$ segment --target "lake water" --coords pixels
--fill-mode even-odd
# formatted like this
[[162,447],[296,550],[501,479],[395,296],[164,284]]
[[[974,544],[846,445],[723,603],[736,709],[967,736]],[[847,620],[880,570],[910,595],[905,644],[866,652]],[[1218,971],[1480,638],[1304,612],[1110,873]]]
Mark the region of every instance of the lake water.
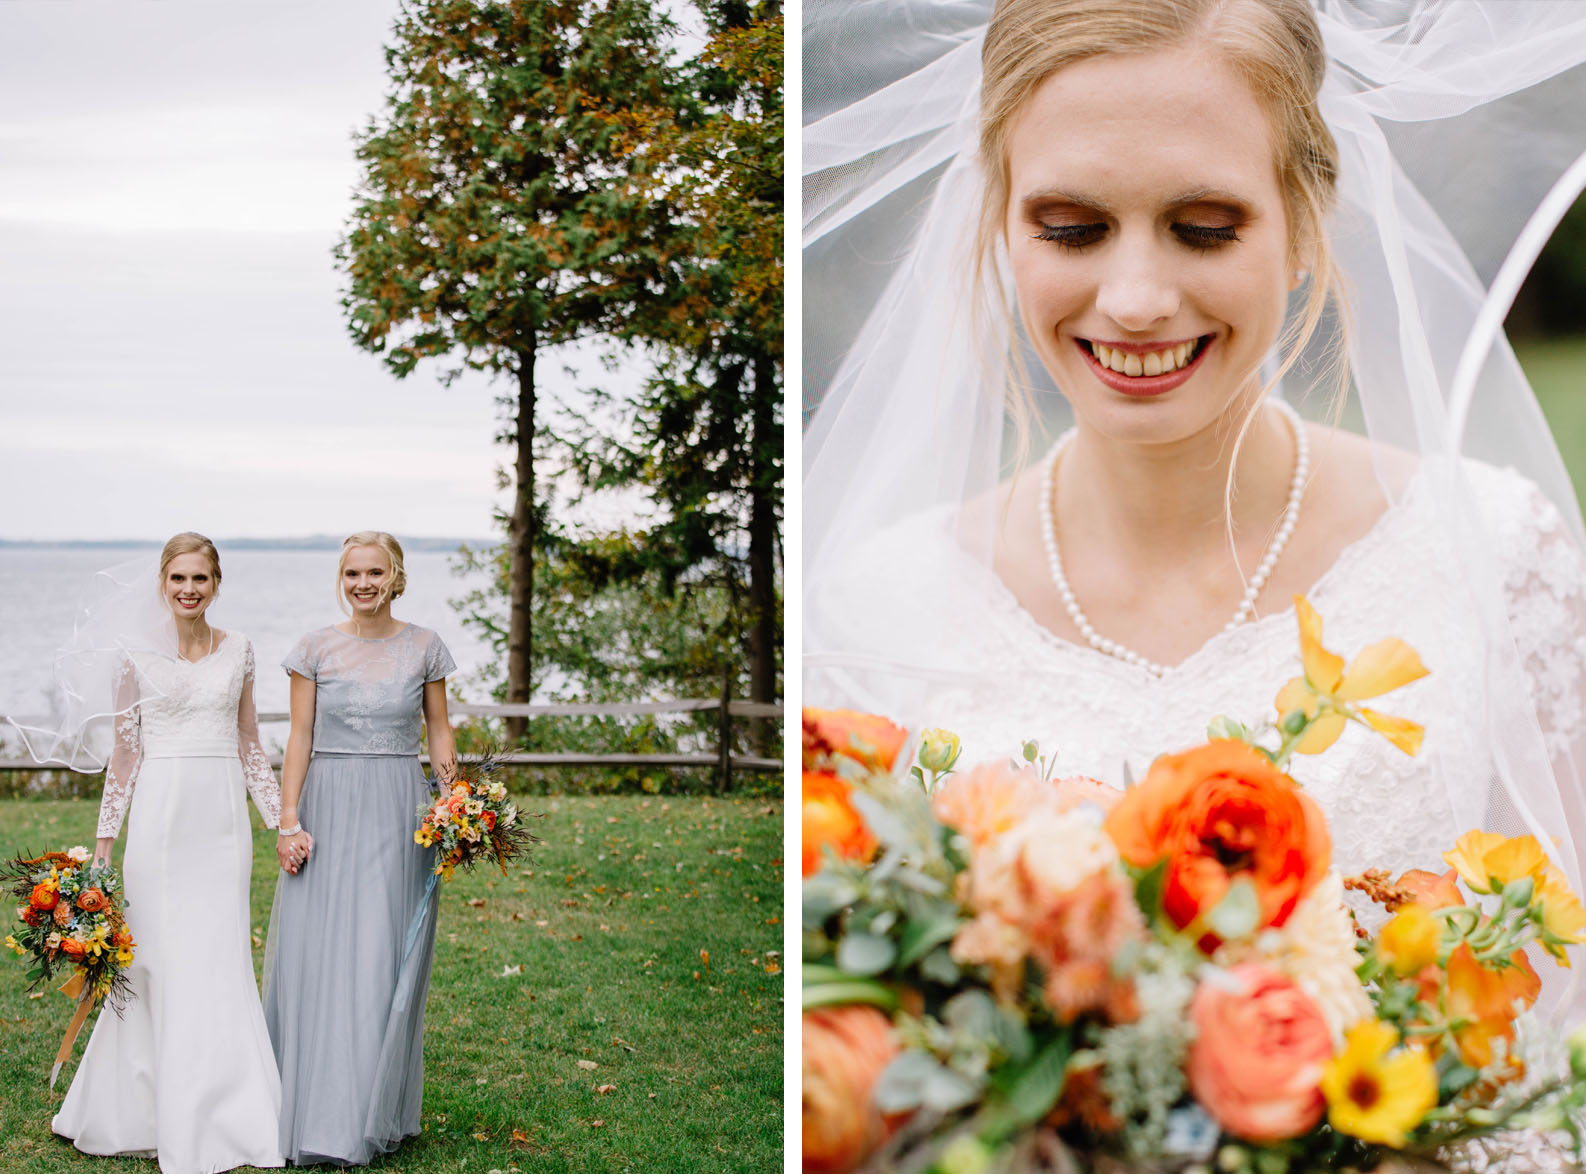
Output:
[[[82,593],[96,570],[154,551],[150,549],[0,548],[0,715],[26,716],[47,713],[51,668],[56,648],[69,637]],[[257,660],[256,703],[261,713],[288,709],[288,678],[278,663],[303,633],[343,619],[333,595],[338,553],[333,550],[222,550],[224,576],[221,594],[208,613],[216,628],[243,632],[252,642]],[[398,617],[434,629],[442,636],[459,667],[449,684],[452,694],[477,703],[490,700],[476,675],[492,658],[488,645],[465,629],[449,602],[484,582],[483,574],[461,579],[450,571],[451,554],[415,551],[406,555],[407,588],[393,609]],[[266,744],[285,742],[285,722],[263,731]]]

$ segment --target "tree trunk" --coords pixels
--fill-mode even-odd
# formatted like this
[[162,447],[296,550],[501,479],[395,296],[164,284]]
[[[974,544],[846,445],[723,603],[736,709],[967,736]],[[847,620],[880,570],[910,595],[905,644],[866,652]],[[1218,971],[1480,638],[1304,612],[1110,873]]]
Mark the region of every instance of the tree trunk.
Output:
[[[533,564],[536,519],[533,453],[535,434],[535,340],[531,334],[527,348],[518,352],[518,408],[516,431],[515,499],[509,529],[509,622],[506,703],[528,703],[531,695]],[[527,717],[510,717],[504,720],[508,741],[515,745],[522,741],[527,731]]]
[[[750,700],[767,703],[776,701],[776,665],[780,626],[777,622],[775,584],[777,536],[776,506],[773,495],[775,475],[772,445],[780,445],[780,433],[774,424],[777,390],[772,363],[763,354],[755,359],[752,432],[749,449],[752,454],[749,571],[749,624]],[[763,757],[777,754],[772,722],[757,718],[752,723],[755,744]]]

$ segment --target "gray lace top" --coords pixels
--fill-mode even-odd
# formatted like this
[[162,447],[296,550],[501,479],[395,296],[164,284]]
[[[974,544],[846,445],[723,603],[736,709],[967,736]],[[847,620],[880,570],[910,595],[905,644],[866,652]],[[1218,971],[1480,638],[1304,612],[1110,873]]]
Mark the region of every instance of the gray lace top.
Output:
[[332,625],[304,635],[281,663],[285,669],[316,682],[313,753],[416,756],[420,751],[423,688],[426,682],[443,679],[456,669],[455,661],[435,631],[409,624],[394,635],[380,640],[346,635]]

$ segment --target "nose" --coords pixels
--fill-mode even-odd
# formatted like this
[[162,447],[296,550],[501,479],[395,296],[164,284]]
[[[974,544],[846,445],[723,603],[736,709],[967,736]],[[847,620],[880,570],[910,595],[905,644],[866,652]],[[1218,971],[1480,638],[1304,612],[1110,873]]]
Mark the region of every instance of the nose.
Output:
[[1176,315],[1180,305],[1180,297],[1170,260],[1148,239],[1141,237],[1119,239],[1103,259],[1096,299],[1097,310],[1110,318],[1124,331],[1135,333],[1145,332]]

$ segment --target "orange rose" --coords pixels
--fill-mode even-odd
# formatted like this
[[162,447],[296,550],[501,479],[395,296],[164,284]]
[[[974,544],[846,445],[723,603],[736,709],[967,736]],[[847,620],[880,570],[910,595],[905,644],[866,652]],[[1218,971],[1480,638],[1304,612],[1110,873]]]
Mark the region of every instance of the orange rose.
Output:
[[[1327,872],[1330,862],[1330,839],[1322,812],[1315,802],[1264,757],[1241,741],[1221,740],[1156,760],[1143,782],[1128,790],[1108,815],[1105,826],[1124,859],[1140,868],[1168,859],[1163,896],[1165,911],[1176,926],[1186,928],[1217,905],[1237,878],[1253,883],[1260,905],[1260,928],[1283,926],[1299,901]],[[1221,944],[1214,934],[1204,934],[1199,944],[1208,954]]]
[[802,1036],[802,1109],[803,1169],[806,1174],[837,1174],[855,1169],[885,1140],[893,1123],[886,1120],[873,1103],[873,1091],[879,1075],[900,1049],[889,1019],[873,1006],[846,1005],[819,1009],[804,1013]]
[[806,707],[803,711],[803,749],[805,767],[813,765],[812,760],[822,755],[836,755],[848,758],[868,768],[890,770],[907,737],[907,731],[882,717],[851,710],[825,710]]
[[86,944],[78,939],[70,937],[64,937],[59,944],[62,952],[72,959],[81,959],[86,954]]
[[58,899],[58,894],[56,889],[48,883],[40,883],[33,888],[30,900],[33,907],[47,911],[55,909]]
[[96,887],[82,891],[76,902],[78,908],[86,912],[92,913],[102,911],[108,907],[109,902],[104,893]]
[[803,875],[808,877],[820,869],[823,859],[822,847],[829,845],[838,857],[862,861],[868,860],[877,848],[877,842],[850,801],[851,787],[847,782],[832,774],[804,772],[802,809]]
[[1226,1131],[1253,1142],[1266,1143],[1296,1137],[1310,1130],[1322,1119],[1326,1106],[1320,1083],[1324,1064],[1333,1054],[1330,1031],[1319,1005],[1292,982],[1258,965],[1246,963],[1229,971],[1238,988],[1230,990],[1214,980],[1200,983],[1189,1011],[1197,1033],[1187,1055],[1186,1074],[1194,1097]]

